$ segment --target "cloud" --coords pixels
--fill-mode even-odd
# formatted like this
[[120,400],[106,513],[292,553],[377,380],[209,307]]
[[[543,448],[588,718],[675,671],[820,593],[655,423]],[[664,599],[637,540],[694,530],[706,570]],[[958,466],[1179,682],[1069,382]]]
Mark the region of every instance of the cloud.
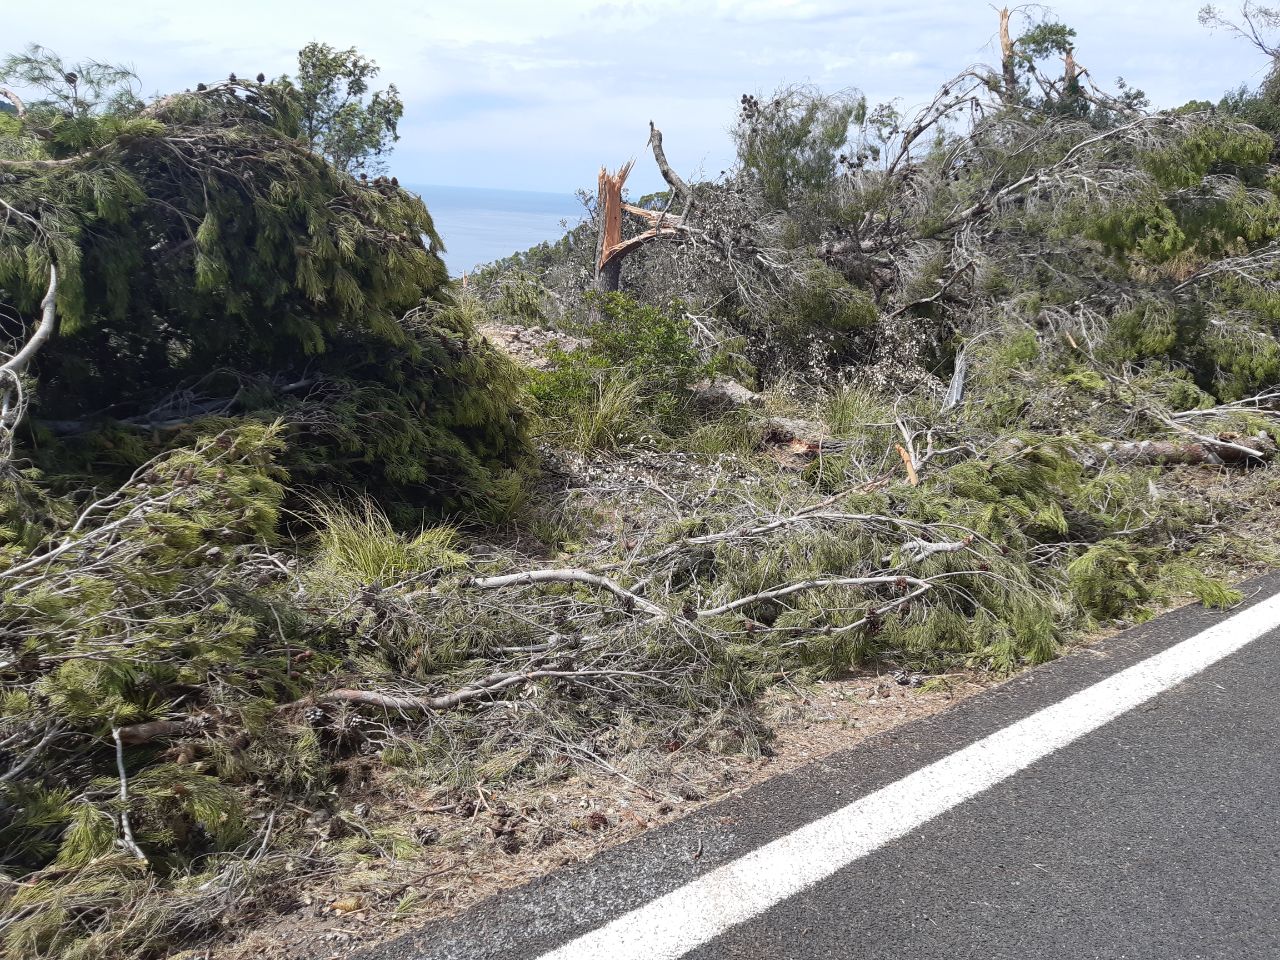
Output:
[[[312,39],[357,48],[381,63],[383,81],[396,83],[408,105],[393,166],[404,181],[568,190],[592,183],[601,162],[614,166],[643,150],[649,119],[663,127],[670,156],[683,170],[714,175],[731,161],[730,127],[742,92],[768,92],[782,83],[811,82],[830,89],[859,88],[873,101],[896,98],[906,107],[924,101],[944,79],[976,61],[991,62],[996,23],[988,5],[934,1],[865,3],[836,0],[557,0],[537,4],[522,0],[365,0],[357,4],[332,0],[222,0],[215,16],[195,5],[157,5],[151,0],[65,0],[56,20],[33,4],[5,11],[5,35],[11,48],[36,40],[72,58],[91,57],[135,64],[147,91],[179,90],[228,73],[276,75],[293,69],[297,49]],[[1078,30],[1078,58],[1101,84],[1121,75],[1164,105],[1219,96],[1227,88],[1259,79],[1265,65],[1243,44],[1206,32],[1195,20],[1200,0],[1167,2],[1155,13],[1148,2],[1075,1],[1058,16]],[[657,176],[642,163],[633,176],[638,190],[657,186]]]

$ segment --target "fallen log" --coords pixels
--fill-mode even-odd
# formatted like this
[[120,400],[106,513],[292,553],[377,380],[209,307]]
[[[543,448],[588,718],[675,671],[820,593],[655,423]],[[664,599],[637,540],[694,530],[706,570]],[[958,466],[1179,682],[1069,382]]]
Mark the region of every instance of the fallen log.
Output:
[[1139,465],[1203,465],[1244,467],[1259,465],[1273,459],[1276,452],[1276,444],[1266,435],[1244,439],[1234,434],[1222,434],[1216,442],[1209,439],[1192,441],[1152,440],[1101,443],[1096,448],[1105,458],[1121,463]]

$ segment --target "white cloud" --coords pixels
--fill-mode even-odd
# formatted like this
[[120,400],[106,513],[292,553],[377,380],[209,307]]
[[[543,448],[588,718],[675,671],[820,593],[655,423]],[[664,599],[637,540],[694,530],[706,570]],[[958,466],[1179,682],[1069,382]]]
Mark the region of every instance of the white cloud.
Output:
[[[407,181],[568,190],[591,182],[601,162],[616,165],[642,149],[650,118],[665,129],[670,156],[683,168],[715,175],[731,159],[728,134],[741,92],[767,91],[784,82],[812,82],[833,89],[858,87],[874,100],[899,98],[906,106],[926,99],[939,82],[971,63],[991,59],[995,15],[985,3],[960,4],[931,0],[858,3],[833,0],[543,0],[364,0],[358,4],[333,0],[223,0],[213,16],[206,6],[158,6],[151,0],[65,0],[56,19],[34,4],[19,5],[3,14],[8,49],[36,40],[68,56],[128,62],[137,68],[148,91],[180,89],[229,73],[288,72],[298,48],[311,40],[355,46],[382,64],[384,81],[396,83],[407,101],[407,114],[394,168]],[[1217,96],[1227,87],[1258,79],[1265,64],[1239,42],[1205,32],[1195,20],[1200,0],[1164,3],[1081,0],[1058,7],[1058,17],[1078,29],[1078,57],[1101,83],[1122,75],[1164,105]],[[634,177],[639,190],[658,182],[642,163]]]

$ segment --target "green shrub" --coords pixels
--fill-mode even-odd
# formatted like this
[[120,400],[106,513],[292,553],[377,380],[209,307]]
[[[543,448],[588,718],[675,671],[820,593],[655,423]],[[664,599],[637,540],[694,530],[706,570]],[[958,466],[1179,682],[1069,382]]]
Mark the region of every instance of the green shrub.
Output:
[[551,438],[580,449],[609,449],[653,432],[681,433],[689,427],[690,385],[713,370],[700,359],[681,317],[682,309],[678,303],[666,311],[639,304],[623,293],[613,292],[588,298],[599,317],[582,328],[589,342],[571,351],[556,352],[551,369],[535,374],[530,390],[539,403]]
[[864,120],[867,112],[865,97],[849,92],[827,95],[813,87],[793,86],[780,89],[764,100],[748,94],[742,97],[739,120],[733,132],[741,165],[747,175],[757,180],[763,197],[774,209],[783,209],[801,197],[814,199],[835,178],[839,151],[849,142],[851,124]]

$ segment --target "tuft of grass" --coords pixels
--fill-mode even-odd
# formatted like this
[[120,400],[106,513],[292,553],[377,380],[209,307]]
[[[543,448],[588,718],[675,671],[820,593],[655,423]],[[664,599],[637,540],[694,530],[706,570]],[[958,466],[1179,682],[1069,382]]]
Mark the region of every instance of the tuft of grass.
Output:
[[434,571],[445,572],[466,567],[467,557],[459,551],[460,539],[457,529],[449,525],[428,526],[412,537],[399,533],[375,502],[363,497],[352,505],[322,503],[317,509],[315,569],[340,579],[366,583],[391,583]]
[[818,404],[820,415],[833,436],[847,436],[856,435],[870,424],[892,420],[892,415],[880,397],[866,388],[854,385],[842,385],[824,394]]
[[560,404],[554,415],[546,418],[544,433],[551,442],[582,452],[593,451],[613,451],[644,434],[649,420],[643,413],[640,383],[615,371],[593,380],[580,394]]
[[680,440],[678,444],[679,449],[712,457],[731,454],[752,455],[757,451],[761,443],[763,433],[760,421],[747,414],[735,412],[724,417],[702,424]]

